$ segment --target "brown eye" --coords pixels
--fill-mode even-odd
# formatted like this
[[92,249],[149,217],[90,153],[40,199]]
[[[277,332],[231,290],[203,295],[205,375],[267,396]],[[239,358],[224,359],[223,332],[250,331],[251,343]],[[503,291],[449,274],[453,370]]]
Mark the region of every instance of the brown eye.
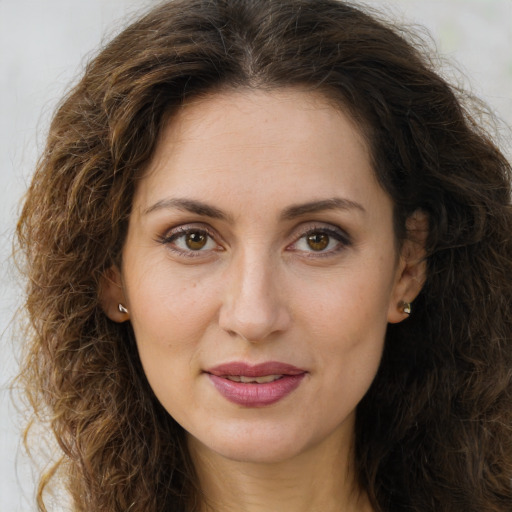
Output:
[[344,230],[336,226],[328,226],[314,227],[301,235],[297,240],[286,249],[300,253],[308,257],[329,257],[334,256],[352,245],[350,237]]
[[176,228],[175,232],[161,239],[161,242],[177,253],[184,256],[198,256],[214,251],[218,251],[222,249],[215,241],[214,237],[207,231],[199,228],[189,228],[179,226],[181,227]]
[[195,231],[197,232],[191,232],[186,235],[185,242],[187,247],[191,250],[199,250],[205,247],[208,241],[208,235],[202,232]]
[[329,235],[322,233],[314,233],[307,235],[307,245],[314,251],[323,251],[328,247],[330,239]]

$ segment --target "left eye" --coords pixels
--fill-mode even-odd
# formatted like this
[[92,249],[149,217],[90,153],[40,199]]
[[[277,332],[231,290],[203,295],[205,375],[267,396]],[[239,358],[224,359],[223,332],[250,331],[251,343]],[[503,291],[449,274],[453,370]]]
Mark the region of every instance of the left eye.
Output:
[[340,249],[344,246],[348,245],[348,241],[339,233],[329,230],[314,230],[306,233],[293,244],[293,249],[300,251],[318,253],[336,252],[336,250]]
[[217,245],[211,236],[206,231],[197,229],[189,229],[172,234],[166,238],[165,243],[170,245],[180,251],[187,252],[191,251],[196,252],[215,249]]

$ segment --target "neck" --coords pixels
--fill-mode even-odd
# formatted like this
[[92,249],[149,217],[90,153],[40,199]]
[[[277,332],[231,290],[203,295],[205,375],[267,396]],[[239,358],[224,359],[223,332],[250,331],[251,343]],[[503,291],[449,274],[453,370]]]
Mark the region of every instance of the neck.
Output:
[[372,512],[372,508],[365,493],[359,489],[355,477],[352,450],[338,444],[335,439],[324,441],[321,446],[314,447],[288,460],[269,463],[230,460],[208,450],[195,439],[189,439],[189,448],[199,481],[203,499],[199,512],[280,512],[287,509],[297,512]]

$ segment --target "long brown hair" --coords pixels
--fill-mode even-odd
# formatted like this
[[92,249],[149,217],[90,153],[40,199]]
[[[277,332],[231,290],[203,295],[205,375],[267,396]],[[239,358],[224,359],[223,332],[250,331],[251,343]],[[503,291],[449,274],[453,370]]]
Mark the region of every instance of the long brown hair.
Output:
[[142,370],[129,324],[116,324],[107,319],[97,299],[101,275],[119,260],[135,185],[154,149],[163,120],[190,97],[225,87],[271,89],[295,85],[322,92],[353,117],[367,137],[377,177],[395,203],[395,227],[398,240],[406,236],[405,219],[418,208],[429,215],[427,280],[408,321],[389,326],[381,368],[357,412],[356,457],[358,480],[379,512],[511,511],[512,503],[512,223],[509,164],[461,103],[460,95],[435,73],[417,43],[411,45],[400,31],[351,5],[334,0],[178,0],[162,4],[124,30],[89,63],[83,77],[57,110],[18,225],[18,238],[28,283],[26,357],[21,377],[39,419],[49,424],[64,457],[41,478],[38,494],[39,510],[44,510],[43,491],[55,469],[63,475],[76,511],[153,511],[193,509],[198,493],[180,428],[155,399]]

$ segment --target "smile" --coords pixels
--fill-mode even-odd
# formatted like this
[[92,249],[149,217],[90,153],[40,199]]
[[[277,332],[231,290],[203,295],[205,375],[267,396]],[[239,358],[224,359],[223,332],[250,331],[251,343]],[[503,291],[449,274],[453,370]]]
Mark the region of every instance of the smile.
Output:
[[270,375],[266,376],[258,377],[236,376],[225,376],[225,378],[234,382],[249,383],[253,383],[262,384],[272,382],[283,377],[282,375]]
[[224,398],[233,403],[246,407],[264,407],[275,403],[283,399],[293,392],[301,383],[307,372],[292,365],[276,362],[268,362],[253,366],[240,362],[234,362],[217,366],[205,372],[216,389]]

